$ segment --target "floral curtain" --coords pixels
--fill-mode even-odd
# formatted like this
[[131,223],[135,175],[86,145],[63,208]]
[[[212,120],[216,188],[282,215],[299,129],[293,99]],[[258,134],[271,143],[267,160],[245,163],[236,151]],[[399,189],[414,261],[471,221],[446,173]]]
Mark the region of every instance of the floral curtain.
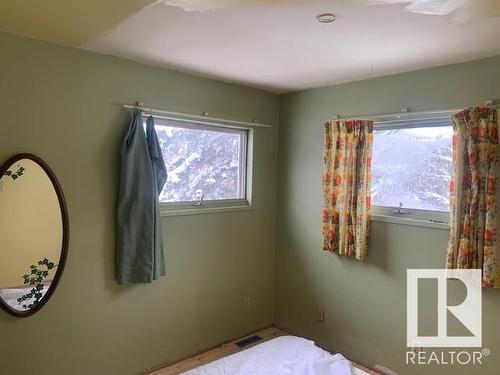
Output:
[[348,121],[334,121],[325,123],[324,164],[323,189],[324,198],[323,217],[323,249],[327,251],[336,252],[341,255],[353,257],[360,260],[364,259],[367,254],[367,243],[369,231],[370,213],[370,194],[371,160],[373,137],[373,122],[362,120],[350,120]]
[[453,168],[450,186],[450,235],[447,256],[447,268],[454,269],[482,269],[482,279],[483,287],[489,288],[500,287],[500,281],[497,260],[497,232],[496,228],[497,212],[496,202],[498,147],[498,123],[496,110],[489,108],[482,108],[477,107],[467,109],[452,116],[454,130],[453,143]]

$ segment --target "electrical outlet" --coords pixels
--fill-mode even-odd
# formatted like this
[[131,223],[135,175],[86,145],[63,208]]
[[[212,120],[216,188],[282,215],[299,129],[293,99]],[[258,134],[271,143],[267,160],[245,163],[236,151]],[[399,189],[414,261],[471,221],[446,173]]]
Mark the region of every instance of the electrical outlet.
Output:
[[326,318],[326,315],[324,306],[320,306],[318,305],[315,310],[316,314],[316,320],[320,322],[324,322]]
[[248,311],[250,310],[251,306],[251,300],[249,296],[245,297],[244,296],[243,303],[243,310]]

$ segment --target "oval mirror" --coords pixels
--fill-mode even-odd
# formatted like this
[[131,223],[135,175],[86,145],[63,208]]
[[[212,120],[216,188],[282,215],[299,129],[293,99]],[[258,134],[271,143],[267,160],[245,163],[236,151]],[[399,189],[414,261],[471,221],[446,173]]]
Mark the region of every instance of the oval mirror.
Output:
[[67,210],[62,190],[56,176],[44,161],[34,155],[28,154],[20,154],[13,157],[0,167],[0,306],[6,311],[14,316],[25,317],[33,314],[42,308],[53,293],[62,274],[67,254],[69,233]]

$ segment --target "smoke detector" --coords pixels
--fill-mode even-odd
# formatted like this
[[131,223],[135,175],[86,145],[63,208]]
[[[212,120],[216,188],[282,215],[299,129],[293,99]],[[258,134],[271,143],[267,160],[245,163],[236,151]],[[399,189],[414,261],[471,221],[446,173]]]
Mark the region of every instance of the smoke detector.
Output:
[[336,18],[335,14],[331,13],[323,13],[318,15],[317,14],[316,19],[321,23],[333,23],[336,19]]

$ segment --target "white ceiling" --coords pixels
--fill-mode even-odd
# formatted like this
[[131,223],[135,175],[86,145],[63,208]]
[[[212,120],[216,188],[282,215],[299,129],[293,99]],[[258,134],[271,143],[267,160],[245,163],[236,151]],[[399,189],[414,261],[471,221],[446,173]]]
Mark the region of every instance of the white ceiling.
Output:
[[[442,16],[417,14],[406,11],[404,4],[384,5],[350,5],[345,1],[310,1],[305,3],[231,7],[202,12],[189,12],[177,7],[157,4],[144,8],[121,23],[107,34],[84,44],[82,48],[215,78],[263,88],[279,93],[346,82],[481,58],[500,54],[500,17],[483,19],[465,23],[458,23],[452,15]],[[320,24],[314,17],[323,12],[334,12],[338,20],[331,24]]]

